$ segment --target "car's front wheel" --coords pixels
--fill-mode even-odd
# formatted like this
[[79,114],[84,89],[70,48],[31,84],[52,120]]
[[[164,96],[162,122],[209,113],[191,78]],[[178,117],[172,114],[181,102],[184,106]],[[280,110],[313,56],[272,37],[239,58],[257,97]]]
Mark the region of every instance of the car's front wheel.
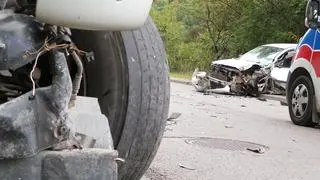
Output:
[[289,93],[288,102],[289,112],[292,122],[297,125],[304,126],[313,126],[317,125],[312,120],[313,98],[314,94],[314,88],[312,82],[309,77],[302,75],[303,76],[298,76],[293,82],[289,89]]

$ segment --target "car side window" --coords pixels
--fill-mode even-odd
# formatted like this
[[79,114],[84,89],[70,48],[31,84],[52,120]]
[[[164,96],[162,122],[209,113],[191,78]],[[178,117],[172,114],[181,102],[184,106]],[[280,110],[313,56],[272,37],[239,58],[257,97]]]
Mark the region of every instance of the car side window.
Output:
[[278,58],[275,63],[275,66],[281,68],[289,68],[291,66],[293,58],[294,58],[295,54],[296,51],[294,50],[288,50],[279,57]]
[[295,50],[292,50],[288,51],[287,55],[284,57],[283,66],[284,67],[289,68],[291,65],[294,57],[296,53],[296,51]]

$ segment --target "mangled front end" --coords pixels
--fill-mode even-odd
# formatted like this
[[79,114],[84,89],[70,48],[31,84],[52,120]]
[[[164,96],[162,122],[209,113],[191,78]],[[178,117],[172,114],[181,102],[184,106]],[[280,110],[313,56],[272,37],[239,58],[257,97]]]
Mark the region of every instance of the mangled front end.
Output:
[[[0,11],[0,21],[2,25],[0,29],[0,137],[0,179],[21,179],[28,180],[51,179],[66,179],[70,180],[79,179],[87,180],[92,179],[117,179],[117,167],[116,160],[118,153],[114,150],[107,117],[101,114],[97,99],[91,98],[76,98],[80,88],[83,71],[82,63],[88,54],[78,49],[71,39],[71,32],[66,28],[42,24],[32,17],[7,11]],[[90,108],[90,112],[84,111],[87,107],[94,105],[95,112]],[[84,171],[85,167],[90,167],[90,171]],[[68,65],[75,63],[74,69]],[[74,74],[69,70],[75,70]]]
[[261,66],[254,64],[250,66],[240,68],[226,65],[217,63],[213,63],[211,66],[211,71],[209,76],[208,77],[212,83],[212,88],[215,88],[219,86],[229,86],[230,88],[230,92],[239,95],[243,95],[248,96],[246,95],[255,96],[259,96],[259,90],[258,85],[259,81],[265,77],[266,73],[262,70]]

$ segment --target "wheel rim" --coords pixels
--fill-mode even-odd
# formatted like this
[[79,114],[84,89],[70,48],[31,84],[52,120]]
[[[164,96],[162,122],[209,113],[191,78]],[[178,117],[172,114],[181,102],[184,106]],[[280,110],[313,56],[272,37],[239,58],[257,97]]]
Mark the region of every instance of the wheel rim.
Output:
[[304,84],[300,84],[294,89],[292,99],[292,109],[293,113],[296,117],[301,118],[306,112],[308,107],[309,97],[309,93],[307,88]]

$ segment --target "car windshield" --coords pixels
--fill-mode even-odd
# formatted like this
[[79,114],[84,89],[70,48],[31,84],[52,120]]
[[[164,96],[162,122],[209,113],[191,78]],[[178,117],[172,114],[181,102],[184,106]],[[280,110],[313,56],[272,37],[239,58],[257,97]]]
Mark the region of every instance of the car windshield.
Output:
[[241,55],[240,60],[242,60],[254,62],[260,64],[267,64],[272,62],[272,61],[278,53],[284,50],[285,49],[277,47],[271,46],[260,46],[246,53],[242,56]]

